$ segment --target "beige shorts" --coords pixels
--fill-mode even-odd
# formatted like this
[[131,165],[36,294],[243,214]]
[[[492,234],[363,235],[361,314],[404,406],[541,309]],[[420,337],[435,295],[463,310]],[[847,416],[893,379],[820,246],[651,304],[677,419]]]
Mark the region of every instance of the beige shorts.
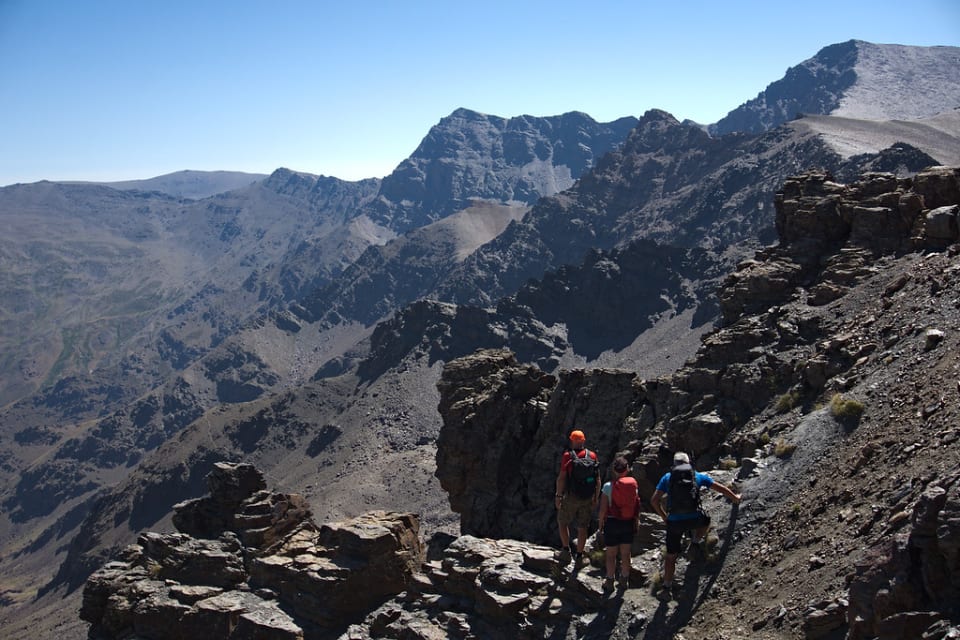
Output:
[[567,493],[562,500],[560,508],[558,512],[558,521],[560,525],[567,525],[574,523],[579,528],[587,528],[590,523],[593,511],[593,502],[592,497],[583,498]]

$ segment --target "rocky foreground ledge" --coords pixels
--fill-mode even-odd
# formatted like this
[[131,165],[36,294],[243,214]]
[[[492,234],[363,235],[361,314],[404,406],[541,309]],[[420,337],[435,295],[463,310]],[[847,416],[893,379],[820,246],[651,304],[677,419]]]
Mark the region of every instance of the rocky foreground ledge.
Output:
[[267,492],[261,472],[246,464],[219,463],[207,477],[210,496],[176,505],[174,523],[181,532],[168,534],[145,533],[118,558],[90,576],[84,590],[80,618],[91,623],[90,638],[208,639],[293,639],[329,637],[385,600],[407,588],[424,558],[417,517],[409,514],[374,512],[340,524],[317,526],[300,495]]
[[[145,533],[116,560],[96,571],[86,583],[80,617],[91,624],[90,639],[137,638],[159,640],[205,639],[258,640],[482,637],[487,638],[544,637],[562,627],[583,627],[619,617],[610,607],[623,602],[603,592],[599,568],[560,566],[552,548],[518,541],[437,535],[427,549],[420,541],[418,517],[408,513],[372,512],[346,522],[317,526],[299,495],[267,492],[261,472],[246,464],[219,463],[207,477],[210,496],[177,505],[174,521],[179,533]],[[645,586],[657,561],[656,553],[635,556],[630,587]],[[637,544],[648,543],[662,535],[656,517],[646,518]],[[640,629],[646,622],[646,607],[636,606],[632,624]]]

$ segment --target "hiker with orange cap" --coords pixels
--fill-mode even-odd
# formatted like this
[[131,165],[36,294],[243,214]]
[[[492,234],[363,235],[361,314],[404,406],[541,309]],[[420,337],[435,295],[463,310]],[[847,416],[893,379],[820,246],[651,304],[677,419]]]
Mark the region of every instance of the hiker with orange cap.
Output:
[[[563,565],[570,561],[571,553],[578,565],[582,562],[591,517],[598,500],[601,486],[599,468],[599,461],[596,454],[585,447],[585,434],[580,430],[574,430],[569,435],[570,448],[563,454],[558,475],[556,481],[555,506],[558,512],[558,521],[561,544],[560,560]],[[573,523],[577,529],[577,541],[574,549],[570,544],[570,527]]]

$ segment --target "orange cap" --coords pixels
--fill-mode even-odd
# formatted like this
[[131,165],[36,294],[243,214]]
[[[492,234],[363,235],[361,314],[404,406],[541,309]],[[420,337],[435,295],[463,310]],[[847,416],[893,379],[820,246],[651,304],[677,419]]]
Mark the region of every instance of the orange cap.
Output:
[[569,439],[573,442],[585,442],[585,436],[583,432],[579,430],[575,430],[570,433]]

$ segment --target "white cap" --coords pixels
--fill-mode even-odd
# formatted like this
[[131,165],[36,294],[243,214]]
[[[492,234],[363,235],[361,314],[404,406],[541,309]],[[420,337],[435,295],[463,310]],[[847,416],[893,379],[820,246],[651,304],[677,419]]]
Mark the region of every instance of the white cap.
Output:
[[690,459],[687,453],[682,452],[678,452],[674,454],[673,461],[675,465],[680,464],[690,464]]

